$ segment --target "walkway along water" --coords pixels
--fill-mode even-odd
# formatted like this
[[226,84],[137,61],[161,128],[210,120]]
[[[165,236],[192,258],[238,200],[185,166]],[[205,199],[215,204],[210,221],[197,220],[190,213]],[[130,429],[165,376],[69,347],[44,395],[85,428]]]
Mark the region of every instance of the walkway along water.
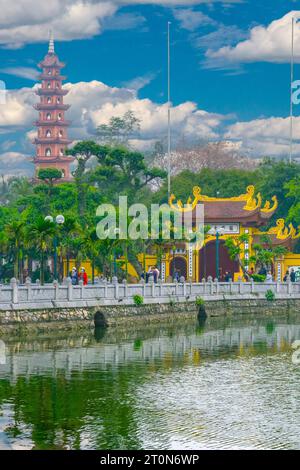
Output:
[[[59,322],[63,328],[62,322],[68,322],[68,328],[74,327],[79,328],[88,324],[107,326],[125,323],[169,321],[175,318],[194,318],[198,315],[199,307],[196,299],[202,299],[205,303],[205,312],[209,316],[233,315],[243,313],[257,314],[262,313],[298,313],[300,309],[300,283],[242,283],[224,283],[218,282],[158,284],[152,283],[147,284],[105,283],[85,286],[81,285],[73,286],[68,279],[65,284],[60,285],[56,282],[42,286],[28,282],[24,285],[18,285],[14,278],[11,283],[0,287],[0,330],[9,325],[16,326],[33,324],[44,325],[47,329],[51,328],[51,323]],[[272,291],[274,295],[274,301],[267,301],[266,296],[268,291]],[[134,304],[138,295],[142,305]]]

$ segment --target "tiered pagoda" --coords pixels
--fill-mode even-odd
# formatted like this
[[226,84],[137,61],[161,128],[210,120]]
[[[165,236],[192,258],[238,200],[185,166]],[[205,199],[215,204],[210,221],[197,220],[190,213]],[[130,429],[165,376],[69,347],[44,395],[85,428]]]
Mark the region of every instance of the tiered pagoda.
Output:
[[71,107],[64,103],[64,96],[69,92],[62,88],[62,82],[67,77],[61,76],[61,69],[66,65],[59,60],[54,49],[54,41],[51,35],[49,43],[49,49],[47,54],[42,61],[37,65],[43,70],[39,77],[41,81],[41,86],[36,92],[41,101],[34,106],[39,112],[39,119],[34,123],[37,127],[38,131],[37,137],[34,141],[36,148],[36,154],[34,158],[35,170],[35,176],[37,177],[39,169],[54,168],[61,170],[62,178],[67,181],[73,179],[69,168],[74,158],[66,156],[65,152],[67,147],[71,142],[68,138],[68,128],[70,121],[65,120],[65,112]]

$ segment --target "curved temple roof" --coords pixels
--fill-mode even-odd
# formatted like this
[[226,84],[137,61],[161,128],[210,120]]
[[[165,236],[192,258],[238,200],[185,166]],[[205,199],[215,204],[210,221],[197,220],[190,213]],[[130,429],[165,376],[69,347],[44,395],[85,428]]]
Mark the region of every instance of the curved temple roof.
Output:
[[194,200],[190,197],[185,205],[179,199],[175,204],[176,198],[174,194],[170,195],[169,204],[173,210],[184,212],[194,211],[195,207],[201,202],[204,206],[204,211],[205,223],[226,222],[224,221],[236,222],[240,222],[246,225],[259,226],[264,225],[269,218],[274,214],[278,206],[278,202],[275,195],[272,199],[272,204],[269,200],[263,204],[261,194],[259,193],[255,194],[255,186],[248,186],[246,193],[236,197],[228,198],[218,198],[201,195],[201,187],[194,187],[193,192]]

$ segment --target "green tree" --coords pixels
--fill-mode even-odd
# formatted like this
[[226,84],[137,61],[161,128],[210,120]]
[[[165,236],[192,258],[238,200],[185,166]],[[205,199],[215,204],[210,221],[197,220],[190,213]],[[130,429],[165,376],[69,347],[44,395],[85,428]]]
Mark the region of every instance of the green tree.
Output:
[[87,165],[89,161],[93,156],[97,156],[99,160],[105,151],[104,147],[97,144],[93,141],[84,141],[76,143],[74,147],[66,151],[66,155],[71,155],[75,158],[77,162],[77,166],[73,174],[75,179],[75,182],[77,190],[77,200],[78,214],[81,218],[85,215],[86,209],[86,202],[88,187],[87,174],[86,176]]
[[20,272],[20,261],[23,256],[23,251],[25,236],[25,224],[24,220],[20,218],[19,220],[13,220],[6,226],[5,231],[7,238],[8,245],[11,250],[13,255],[14,269],[14,277],[19,280]]
[[35,246],[40,256],[40,280],[41,284],[44,284],[45,262],[46,253],[52,245],[53,238],[56,233],[56,228],[55,223],[44,219],[43,217],[39,217],[33,224],[28,227],[27,234],[27,238],[30,244]]
[[112,146],[117,145],[121,145],[128,146],[129,139],[137,136],[140,130],[140,126],[141,122],[134,114],[130,109],[121,117],[112,117],[108,124],[103,124],[97,127],[96,131],[98,138],[101,143],[108,144]]
[[56,168],[43,168],[38,171],[38,178],[44,182],[50,187],[48,188],[53,188],[55,182],[62,178],[62,171]]

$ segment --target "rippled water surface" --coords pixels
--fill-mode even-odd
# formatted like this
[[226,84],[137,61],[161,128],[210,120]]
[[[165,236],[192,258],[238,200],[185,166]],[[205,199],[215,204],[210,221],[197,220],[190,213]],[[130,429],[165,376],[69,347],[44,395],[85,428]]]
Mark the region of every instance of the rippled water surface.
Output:
[[300,319],[292,317],[247,317],[241,316],[230,319],[209,319],[203,324],[188,323],[163,326],[148,326],[141,329],[72,332],[19,336],[8,335],[1,338],[5,344],[5,358],[2,352],[0,367],[0,448],[25,449],[282,449],[300,449],[300,365],[293,364],[291,343],[300,338]]

